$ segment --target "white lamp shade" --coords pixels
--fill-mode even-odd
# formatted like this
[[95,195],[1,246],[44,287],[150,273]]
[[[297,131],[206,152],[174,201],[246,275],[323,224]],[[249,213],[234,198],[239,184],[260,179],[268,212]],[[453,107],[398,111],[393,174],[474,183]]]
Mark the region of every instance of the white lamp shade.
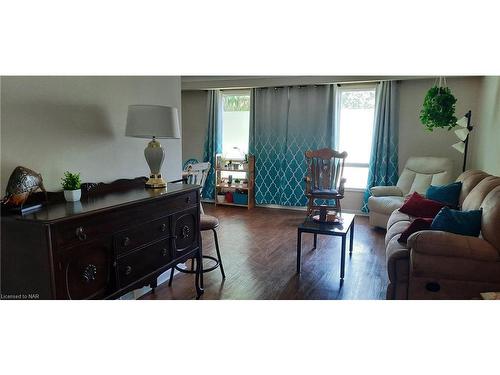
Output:
[[457,136],[461,141],[465,141],[469,133],[468,129],[466,128],[461,128],[457,130],[455,130],[456,137]]
[[467,123],[468,121],[467,117],[463,116],[465,117],[460,118],[456,123],[456,125],[461,126],[459,127],[465,128],[467,127]]
[[142,138],[152,138],[153,136],[157,138],[172,138],[176,139],[180,138],[178,111],[175,107],[155,105],[129,105],[128,109],[126,129],[126,136]]
[[461,142],[456,143],[451,146],[459,152],[463,154],[465,153],[465,143],[461,141]]

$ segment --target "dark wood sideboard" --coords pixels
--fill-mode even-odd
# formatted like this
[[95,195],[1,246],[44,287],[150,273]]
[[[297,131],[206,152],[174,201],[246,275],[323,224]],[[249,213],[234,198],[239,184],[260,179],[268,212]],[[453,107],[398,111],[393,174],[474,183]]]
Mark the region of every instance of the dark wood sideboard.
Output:
[[195,256],[198,265],[195,280],[197,298],[202,294],[201,251],[199,185],[170,184],[164,189],[146,189],[142,178],[131,180],[120,180],[110,184],[82,184],[82,198],[80,202],[66,203],[58,196],[38,211],[23,216],[2,213],[1,226],[1,299],[110,299],[119,297],[132,290],[147,285],[156,288],[158,276],[177,264]]

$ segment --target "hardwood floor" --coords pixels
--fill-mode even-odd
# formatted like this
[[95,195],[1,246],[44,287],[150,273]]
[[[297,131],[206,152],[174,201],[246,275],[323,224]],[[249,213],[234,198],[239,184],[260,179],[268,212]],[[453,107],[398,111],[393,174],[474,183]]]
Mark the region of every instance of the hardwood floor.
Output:
[[[313,234],[303,234],[302,245],[302,271],[299,277],[296,273],[296,246],[297,226],[304,218],[305,212],[282,209],[260,208],[249,210],[243,208],[214,206],[210,204],[204,204],[205,213],[219,217],[220,223],[218,231],[221,254],[227,278],[222,282],[220,269],[204,274],[205,292],[201,299],[384,299],[387,282],[384,245],[384,232],[368,226],[368,217],[356,216],[354,246],[352,257],[346,256],[345,282],[340,285],[340,237],[318,236],[317,250],[312,250]],[[166,282],[158,286],[154,293],[148,293],[141,299],[193,299],[195,295],[193,275],[179,274],[174,277],[172,288]],[[203,232],[203,254],[216,255],[212,232]]]

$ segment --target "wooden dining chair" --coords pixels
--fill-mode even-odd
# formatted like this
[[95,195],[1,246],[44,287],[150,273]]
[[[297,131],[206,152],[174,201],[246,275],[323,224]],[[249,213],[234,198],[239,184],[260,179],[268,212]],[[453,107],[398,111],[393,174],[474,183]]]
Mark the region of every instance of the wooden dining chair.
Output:
[[[200,192],[200,198],[202,198],[202,192],[211,166],[210,162],[198,162],[200,163],[187,164],[183,172],[183,177],[182,181],[188,184],[201,185]],[[203,206],[200,204],[201,213],[204,214]]]
[[[316,150],[310,150],[305,152],[305,156],[307,164],[307,174],[305,178],[306,186],[305,194],[308,198],[307,209],[307,215],[310,216],[318,209],[322,206],[340,213],[341,211],[341,200],[344,196],[344,187],[346,180],[343,175],[345,159],[347,158],[347,152],[340,152],[327,148]],[[315,199],[325,200],[334,202],[334,206],[326,205],[315,205]]]

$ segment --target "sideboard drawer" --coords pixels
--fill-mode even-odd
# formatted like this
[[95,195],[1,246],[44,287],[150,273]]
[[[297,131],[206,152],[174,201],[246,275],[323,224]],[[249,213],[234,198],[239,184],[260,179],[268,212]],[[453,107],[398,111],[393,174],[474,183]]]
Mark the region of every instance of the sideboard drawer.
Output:
[[169,236],[170,230],[170,221],[168,217],[145,223],[119,233],[113,236],[114,248],[117,255],[125,253],[136,248],[147,244],[148,242],[152,242],[158,239]]
[[187,208],[197,207],[199,203],[198,199],[198,195],[196,191],[190,191],[192,192],[187,192],[181,195],[174,197],[169,200],[164,200],[157,203],[156,209],[160,210],[166,214],[171,214]]
[[71,220],[55,225],[55,239],[58,246],[61,249],[88,244],[104,235],[109,235],[117,218],[115,217],[117,213],[106,213],[108,214],[94,215],[84,218]]
[[117,259],[117,274],[119,287],[123,287],[134,282],[143,277],[153,272],[169,263],[172,259],[172,253],[170,243],[171,239],[164,239],[154,244],[138,250]]

